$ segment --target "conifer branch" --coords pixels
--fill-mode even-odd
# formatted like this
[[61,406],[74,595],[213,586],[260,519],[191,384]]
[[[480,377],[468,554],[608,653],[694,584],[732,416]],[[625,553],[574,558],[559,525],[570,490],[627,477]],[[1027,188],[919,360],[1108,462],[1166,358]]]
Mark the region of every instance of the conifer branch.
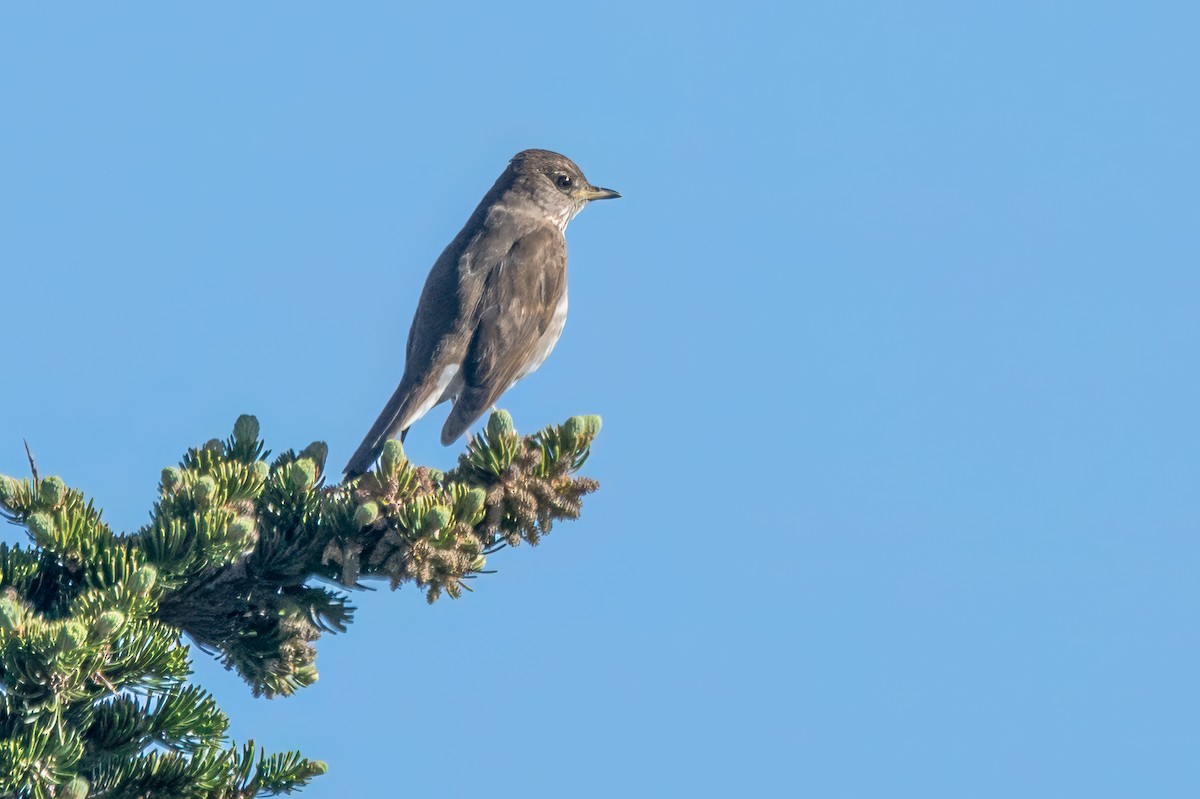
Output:
[[498,410],[450,472],[409,464],[398,441],[388,441],[377,470],[337,486],[325,486],[326,446],[318,442],[270,461],[254,416],[239,417],[231,436],[187,451],[178,467],[164,468],[150,523],[131,535],[114,534],[91,503],[57,477],[41,479],[27,444],[33,480],[0,476],[0,514],[29,531],[31,547],[0,545],[0,795],[35,798],[58,796],[263,796],[295,790],[326,768],[295,753],[272,755],[225,740],[228,721],[206,692],[187,684],[188,652],[179,639],[184,634],[242,676],[256,695],[287,695],[317,679],[314,642],[325,632],[344,632],[354,613],[347,592],[370,580],[386,580],[393,589],[412,581],[431,601],[469,589],[465,582],[487,572],[486,556],[505,546],[536,545],[558,520],[578,518],[583,497],[598,487],[594,480],[576,476],[600,427],[599,417],[577,417],[522,439],[507,413]]

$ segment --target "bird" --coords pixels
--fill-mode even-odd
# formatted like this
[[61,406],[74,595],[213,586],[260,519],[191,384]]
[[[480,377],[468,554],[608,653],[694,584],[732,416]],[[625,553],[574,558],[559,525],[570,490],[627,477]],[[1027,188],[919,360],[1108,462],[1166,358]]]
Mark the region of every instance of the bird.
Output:
[[439,404],[450,400],[453,405],[441,431],[441,443],[447,447],[460,437],[515,383],[537,369],[548,357],[563,332],[568,306],[565,228],[590,201],[621,197],[615,190],[593,186],[570,158],[549,150],[531,149],[517,153],[434,264],[425,282],[407,339],[404,368],[400,383],[344,470],[348,479],[366,472],[382,452],[386,441],[399,435],[402,442],[410,426]]

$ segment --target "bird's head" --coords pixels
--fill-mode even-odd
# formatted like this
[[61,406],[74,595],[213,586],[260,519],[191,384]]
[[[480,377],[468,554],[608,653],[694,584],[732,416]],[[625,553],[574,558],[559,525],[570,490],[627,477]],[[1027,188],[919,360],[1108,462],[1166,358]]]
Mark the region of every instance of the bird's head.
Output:
[[559,219],[562,227],[589,202],[595,200],[619,198],[620,194],[614,190],[593,186],[575,163],[563,155],[546,150],[530,149],[518,153],[510,163],[508,171],[511,175],[513,188],[532,197],[549,214]]

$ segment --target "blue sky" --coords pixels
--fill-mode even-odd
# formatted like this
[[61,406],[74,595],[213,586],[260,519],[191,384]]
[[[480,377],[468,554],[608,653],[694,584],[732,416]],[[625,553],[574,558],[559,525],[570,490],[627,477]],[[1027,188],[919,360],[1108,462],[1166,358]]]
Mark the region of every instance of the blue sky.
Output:
[[[426,271],[514,152],[530,146],[561,150],[625,199],[588,208],[569,228],[571,315],[552,358],[502,400],[525,432],[577,413],[601,413],[606,424],[586,471],[604,484],[578,523],[560,525],[538,550],[505,551],[472,596],[427,607],[416,589],[359,595],[355,627],[320,644],[321,683],[287,701],[254,700],[238,681],[197,652],[197,677],[232,715],[234,735],[329,761],[331,771],[303,795],[585,796],[1192,797],[1200,791],[1197,615],[1200,289],[1196,8],[1186,3],[885,3],[714,6],[607,2],[416,10],[396,4],[210,4],[194,9],[128,3],[0,12],[0,331],[5,342],[0,400],[0,473],[24,473],[23,437],[43,468],[92,494],[116,527],[132,531],[146,519],[160,468],[252,411],[276,451],[323,438],[343,464],[398,381],[408,324]],[[447,467],[459,450],[439,447],[440,409],[408,438],[415,461]]]

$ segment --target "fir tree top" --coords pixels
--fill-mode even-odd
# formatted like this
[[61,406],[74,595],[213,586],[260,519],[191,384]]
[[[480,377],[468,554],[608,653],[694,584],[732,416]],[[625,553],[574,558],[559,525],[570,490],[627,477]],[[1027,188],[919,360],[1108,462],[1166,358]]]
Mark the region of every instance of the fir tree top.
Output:
[[372,579],[419,585],[431,603],[444,594],[457,598],[486,567],[488,555],[505,546],[538,542],[557,520],[578,518],[582,497],[598,488],[594,481],[576,476],[600,427],[599,417],[577,417],[522,439],[507,413],[498,410],[448,473],[411,465],[398,441],[389,441],[376,470],[343,485],[325,486],[326,445],[318,441],[298,452],[288,450],[270,461],[255,417],[240,416],[230,437],[188,450],[178,466],[164,469],[149,523],[131,535],[112,532],[93,503],[56,476],[27,479],[0,476],[0,514],[29,531],[29,545],[0,546],[0,795],[19,797],[154,797],[228,799],[289,793],[326,769],[296,752],[274,755],[226,740],[227,718],[207,692],[189,683],[190,653],[185,636],[241,675],[255,695],[285,696],[317,680],[315,643],[324,632],[344,632],[354,615],[345,590]]

